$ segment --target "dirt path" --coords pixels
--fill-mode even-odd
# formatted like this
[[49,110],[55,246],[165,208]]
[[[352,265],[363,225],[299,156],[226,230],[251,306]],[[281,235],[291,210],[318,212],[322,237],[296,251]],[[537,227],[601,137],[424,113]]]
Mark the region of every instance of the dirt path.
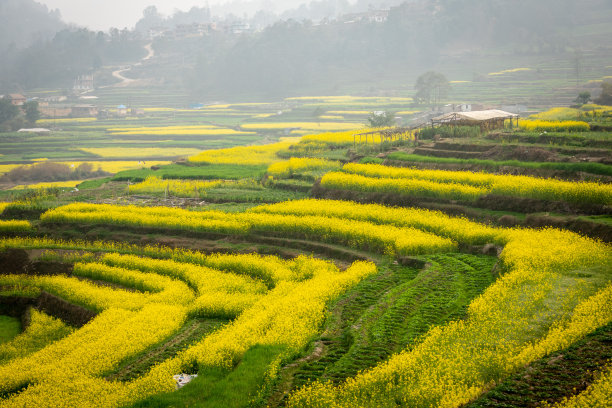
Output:
[[112,76],[120,80],[121,82],[113,85],[109,87],[123,87],[128,86],[138,81],[138,80],[126,77],[122,74],[129,72],[136,66],[142,66],[143,62],[152,59],[155,55],[155,53],[151,43],[147,43],[143,48],[147,51],[147,55],[139,62],[132,65],[128,65],[120,67],[119,69],[112,72]]
[[122,73],[130,71],[132,68],[131,66],[127,67],[128,68],[123,67],[120,69],[112,72],[112,76],[122,81],[121,83],[113,85],[117,87],[126,86],[135,81],[134,79],[128,78],[122,75]]

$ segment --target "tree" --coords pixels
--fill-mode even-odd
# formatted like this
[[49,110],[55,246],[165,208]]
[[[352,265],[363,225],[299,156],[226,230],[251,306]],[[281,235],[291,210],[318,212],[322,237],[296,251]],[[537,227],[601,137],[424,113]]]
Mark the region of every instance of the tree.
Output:
[[0,98],[0,125],[13,119],[19,114],[19,108],[11,103],[11,101],[7,98]]
[[374,128],[383,127],[389,127],[395,125],[395,115],[393,112],[386,111],[382,112],[373,112],[368,116],[368,120],[370,127],[376,127]]
[[440,73],[432,71],[429,71],[418,77],[415,85],[417,102],[422,102],[435,105],[439,103],[442,99],[446,97],[450,89],[450,86],[448,81],[444,75]]
[[28,123],[32,125],[39,119],[40,119],[40,112],[38,109],[39,105],[37,101],[29,101],[24,104],[23,107],[25,113],[25,117]]
[[602,91],[599,97],[600,98],[595,99],[594,102],[601,105],[608,105],[608,106],[612,105],[612,83],[608,82],[604,82],[601,84],[602,90]]

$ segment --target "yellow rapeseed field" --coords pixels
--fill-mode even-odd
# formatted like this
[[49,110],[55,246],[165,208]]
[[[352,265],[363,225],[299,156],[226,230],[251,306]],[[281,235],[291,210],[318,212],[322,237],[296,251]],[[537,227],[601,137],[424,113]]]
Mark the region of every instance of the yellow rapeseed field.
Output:
[[563,201],[575,203],[588,203],[609,205],[612,201],[612,185],[593,182],[573,182],[524,176],[502,175],[464,171],[427,170],[389,167],[384,165],[348,163],[342,169],[343,173],[328,173],[322,178],[321,185],[335,189],[345,189],[372,192],[390,192],[428,197],[452,198],[470,200],[485,194],[493,194],[509,196]]
[[4,233],[23,232],[27,232],[33,230],[30,222],[26,220],[0,220],[0,232]]
[[138,160],[150,158],[173,158],[183,156],[188,156],[196,154],[200,152],[200,149],[171,147],[157,148],[130,148],[117,147],[113,148],[80,148],[82,151],[106,158],[137,158]]
[[165,180],[155,176],[149,176],[142,182],[128,187],[129,193],[162,193],[166,192],[174,196],[185,197],[204,197],[207,190],[218,186],[222,184],[222,181],[181,180],[179,179],[173,179]]
[[72,333],[74,329],[59,319],[55,318],[35,309],[30,309],[30,323],[24,331],[8,342],[0,344],[0,364],[13,359],[25,357],[66,336]]
[[[53,249],[74,263],[74,276],[1,275],[0,286],[38,288],[100,312],[90,323],[38,350],[19,350],[5,363],[0,363],[0,394],[28,385],[24,390],[0,400],[0,407],[117,407],[130,405],[149,396],[175,389],[172,376],[194,365],[233,368],[250,348],[257,344],[283,347],[284,353],[269,367],[273,379],[281,363],[299,355],[320,331],[330,302],[377,270],[371,262],[355,262],[342,272],[332,263],[305,256],[288,260],[253,254],[206,254],[186,250],[103,242],[68,242],[36,237],[0,239],[0,248]],[[499,259],[502,272],[495,282],[469,304],[466,318],[432,328],[413,345],[384,362],[341,383],[313,383],[291,394],[287,404],[291,407],[329,407],[462,406],[519,368],[547,354],[563,348],[612,320],[612,287],[609,267],[612,263],[611,246],[567,231],[546,228],[541,230],[497,228],[427,210],[323,200],[300,200],[256,207],[247,212],[193,211],[173,208],[102,205],[76,203],[50,210],[41,217],[42,222],[104,224],[166,229],[179,229],[227,235],[263,234],[300,237],[399,256],[457,250],[457,245],[495,243],[504,247]],[[231,322],[131,381],[106,381],[103,377],[126,361],[176,333],[191,316],[231,316]],[[597,405],[609,392],[609,375],[606,370],[599,380],[577,397],[563,402],[567,407]],[[498,181],[493,175],[457,174],[463,185],[441,172],[441,185],[462,185],[489,190]],[[370,172],[367,177],[378,180],[416,179],[396,174],[390,176],[378,167],[347,167],[347,172]],[[131,290],[95,285],[90,279],[114,283]]]
[[254,130],[278,130],[296,128],[296,129],[316,131],[333,131],[359,129],[364,125],[357,123],[324,122],[271,122],[269,123],[248,123],[241,125],[241,129]]
[[535,114],[529,116],[530,119],[542,120],[547,121],[557,121],[574,120],[579,118],[580,114],[580,110],[578,109],[566,107],[555,107],[546,111]]
[[326,113],[328,113],[334,115],[367,115],[371,113],[370,111],[364,110],[331,110]]
[[46,182],[18,185],[10,189],[12,190],[35,189],[41,189],[58,187],[59,188],[64,187],[68,188],[71,187],[75,187],[79,184],[83,182],[83,180],[73,180],[69,181]]
[[530,131],[556,131],[561,132],[565,131],[572,132],[585,132],[590,130],[590,127],[588,123],[582,121],[570,120],[543,120],[537,119],[533,120],[529,119],[521,119],[519,122],[519,128]]
[[[77,276],[113,282],[134,288],[136,292],[100,287],[76,279],[57,276],[47,277],[4,276],[0,278],[2,286],[20,282],[37,286],[75,302],[84,289],[90,292],[84,300],[101,312],[94,320],[78,330],[59,333],[61,328],[51,325],[45,329],[56,340],[42,349],[28,349],[23,339],[14,343],[8,363],[0,364],[0,374],[5,379],[0,386],[0,392],[9,391],[25,383],[30,383],[24,391],[0,400],[0,407],[30,406],[45,407],[115,407],[133,403],[150,395],[174,389],[173,375],[194,362],[229,367],[255,344],[282,345],[291,356],[299,352],[318,331],[326,316],[325,310],[330,301],[364,278],[376,272],[375,265],[365,262],[357,262],[343,272],[331,263],[303,256],[289,261],[270,256],[221,254],[205,255],[194,252],[151,247],[143,250],[157,256],[174,256],[237,270],[242,273],[223,272],[196,264],[113,253],[114,249],[140,251],[139,247],[110,243],[65,242],[36,238],[0,239],[0,247],[38,247],[95,249],[112,251],[95,262],[77,262],[74,269]],[[126,382],[108,382],[102,377],[120,363],[175,333],[191,314],[208,316],[227,315],[235,318],[232,322],[134,380]],[[260,279],[248,277],[249,273],[261,274],[264,270],[272,278],[270,290]],[[112,298],[121,295],[126,303],[113,303]],[[69,255],[75,260],[86,255]],[[31,328],[42,334],[39,325]],[[145,299],[139,307],[135,299]]]
[[[362,373],[338,385],[327,383],[314,383],[293,394],[287,405],[291,407],[340,407],[353,406],[390,407],[399,404],[405,406],[460,406],[473,399],[506,375],[549,352],[556,351],[611,321],[612,284],[602,286],[602,282],[610,282],[609,266],[612,262],[612,252],[609,246],[569,232],[550,229],[538,230],[509,230],[505,232],[506,245],[501,257],[509,270],[470,304],[467,319],[432,328],[417,345]],[[591,279],[581,277],[581,271],[588,271],[596,276]]]
[[295,143],[293,138],[288,141],[265,145],[249,146],[241,146],[230,148],[204,151],[194,156],[189,157],[189,161],[196,163],[225,164],[268,165],[281,160],[275,153],[288,148]]
[[41,125],[45,126],[52,125],[56,123],[60,124],[75,123],[85,123],[94,122],[98,119],[94,117],[89,117],[87,118],[67,118],[45,119],[39,119],[36,123],[37,125]]
[[85,161],[63,162],[58,162],[61,164],[65,164],[75,168],[82,164],[87,163],[93,166],[94,170],[99,169],[103,170],[103,171],[115,174],[121,171],[128,170],[151,167],[152,166],[166,165],[171,163],[171,161],[164,161],[154,160],[145,162],[132,160],[133,161]]
[[506,74],[511,73],[521,72],[530,71],[533,69],[529,68],[514,68],[512,69],[508,69],[496,72],[492,72],[487,75],[492,76],[497,76]]
[[195,125],[191,126],[176,126],[154,127],[139,127],[109,128],[108,130],[111,135],[119,136],[132,135],[250,135],[255,133],[253,132],[246,132],[228,128],[223,128],[210,125]]
[[10,171],[15,168],[19,167],[21,165],[17,164],[12,164],[8,165],[4,164],[6,165],[0,165],[0,175],[1,175]]
[[289,160],[272,164],[268,167],[267,174],[276,178],[292,177],[293,173],[316,170],[330,170],[339,169],[341,166],[340,162],[328,160],[311,158],[290,158]]

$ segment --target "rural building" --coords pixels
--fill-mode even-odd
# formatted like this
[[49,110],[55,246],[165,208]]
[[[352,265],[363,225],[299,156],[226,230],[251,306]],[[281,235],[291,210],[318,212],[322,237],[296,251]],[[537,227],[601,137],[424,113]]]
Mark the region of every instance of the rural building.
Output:
[[121,105],[117,106],[117,115],[120,116],[127,116],[128,112],[128,108],[124,105]]
[[483,130],[487,130],[503,128],[506,120],[510,119],[512,124],[513,118],[518,121],[519,115],[504,111],[495,109],[488,110],[465,112],[451,112],[431,119],[431,124],[432,128],[436,126],[446,125],[453,126],[479,126]]
[[93,90],[94,88],[94,76],[92,75],[81,75],[76,78],[74,82],[73,89],[76,90]]
[[42,116],[50,118],[62,118],[69,117],[72,113],[72,109],[68,107],[60,106],[39,106],[39,111]]
[[142,109],[135,108],[131,108],[129,111],[131,116],[143,116],[145,115],[145,111]]
[[388,18],[390,10],[371,10],[366,12],[358,13],[352,13],[341,16],[339,19],[341,22],[346,24],[359,22],[382,23],[386,22]]
[[81,105],[76,105],[72,107],[71,111],[71,115],[74,117],[94,117],[98,115],[98,110],[97,106],[89,104],[83,104]]
[[17,106],[21,106],[25,104],[26,102],[26,97],[20,94],[10,94],[9,93],[8,98],[13,105]]
[[59,95],[55,96],[51,96],[42,98],[39,100],[44,101],[50,103],[58,103],[67,101],[67,96],[63,95]]
[[230,28],[230,32],[233,34],[242,34],[249,33],[253,31],[248,23],[244,23],[236,22],[238,23],[233,23]]
[[51,132],[50,129],[42,128],[21,128],[23,129],[19,129],[18,132],[27,133],[46,134],[50,133]]
[[200,23],[194,23],[190,24],[186,24],[177,26],[174,31],[177,38],[194,38],[201,37],[214,31],[214,25],[211,23],[202,24]]

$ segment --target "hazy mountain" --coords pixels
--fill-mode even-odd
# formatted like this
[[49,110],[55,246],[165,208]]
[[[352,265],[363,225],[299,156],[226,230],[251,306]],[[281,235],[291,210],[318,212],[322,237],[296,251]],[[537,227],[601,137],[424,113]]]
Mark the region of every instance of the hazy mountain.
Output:
[[32,0],[0,0],[0,51],[10,47],[17,48],[23,48],[33,43],[38,40],[51,38],[56,32],[66,27],[62,21],[58,11],[50,11],[47,7]]

